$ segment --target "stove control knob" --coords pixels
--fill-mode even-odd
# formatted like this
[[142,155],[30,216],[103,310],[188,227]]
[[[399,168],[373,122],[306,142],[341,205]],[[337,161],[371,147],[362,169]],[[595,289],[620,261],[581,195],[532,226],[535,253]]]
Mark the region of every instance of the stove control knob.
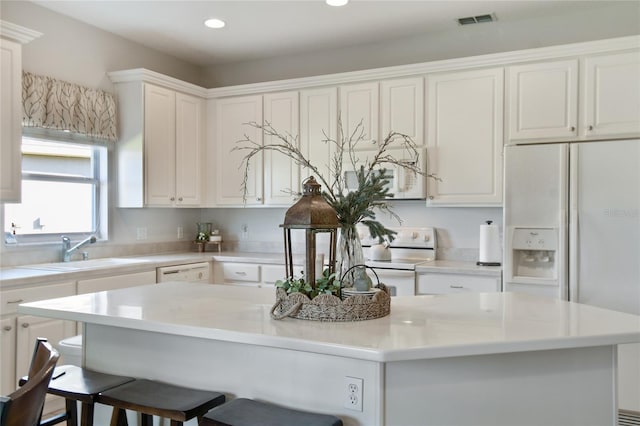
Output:
[[429,234],[425,234],[424,237],[424,241],[426,242],[430,241],[430,237]]
[[414,240],[418,238],[418,233],[416,232],[412,232],[411,235],[411,239]]

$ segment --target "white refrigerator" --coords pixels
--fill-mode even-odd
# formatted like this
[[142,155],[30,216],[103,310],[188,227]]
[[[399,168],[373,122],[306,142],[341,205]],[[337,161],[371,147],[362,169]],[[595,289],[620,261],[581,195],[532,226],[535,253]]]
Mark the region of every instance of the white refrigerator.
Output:
[[[507,146],[505,150],[504,249],[504,290],[525,292],[568,300],[633,314],[640,315],[640,140],[589,142]],[[618,348],[619,362],[619,408],[640,412],[640,345],[622,345]]]

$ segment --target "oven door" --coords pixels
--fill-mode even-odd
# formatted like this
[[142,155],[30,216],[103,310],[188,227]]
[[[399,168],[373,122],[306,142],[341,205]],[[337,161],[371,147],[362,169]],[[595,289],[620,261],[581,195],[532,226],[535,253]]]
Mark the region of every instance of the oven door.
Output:
[[389,290],[390,296],[412,296],[416,295],[416,278],[415,271],[411,270],[384,269],[378,268],[373,268],[375,274],[367,267],[367,272],[370,276],[375,286],[377,283],[375,273],[381,284],[382,282]]

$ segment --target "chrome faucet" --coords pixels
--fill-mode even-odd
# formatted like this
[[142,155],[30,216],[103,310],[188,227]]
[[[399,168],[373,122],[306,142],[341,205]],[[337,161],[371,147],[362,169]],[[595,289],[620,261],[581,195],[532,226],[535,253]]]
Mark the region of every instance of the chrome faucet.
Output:
[[62,237],[62,262],[69,262],[72,254],[81,247],[87,244],[92,244],[96,242],[96,237],[92,235],[84,240],[75,245],[76,246],[71,247],[71,241],[69,237],[65,236]]

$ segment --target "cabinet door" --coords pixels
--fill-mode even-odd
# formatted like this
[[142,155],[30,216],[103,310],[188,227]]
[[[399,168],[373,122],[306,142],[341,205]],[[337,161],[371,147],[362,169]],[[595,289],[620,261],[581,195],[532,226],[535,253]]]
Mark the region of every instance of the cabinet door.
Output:
[[[217,152],[216,201],[217,205],[235,205],[240,206],[244,204],[242,183],[245,175],[243,159],[249,152],[244,150],[233,150],[237,145],[238,141],[245,139],[245,135],[258,145],[262,145],[263,132],[245,123],[254,122],[259,124],[263,123],[262,96],[244,96],[231,98],[221,99],[216,102],[216,138]],[[252,205],[262,204],[263,191],[262,186],[262,180],[263,158],[262,154],[257,154],[251,160],[246,181],[247,190],[246,197],[246,205]]]
[[202,177],[203,163],[204,101],[197,97],[184,94],[176,93],[175,105],[176,111],[175,165],[176,169],[175,178],[175,201],[178,206],[200,206],[202,198]]
[[21,202],[21,158],[22,114],[21,93],[22,89],[21,78],[22,63],[21,58],[21,45],[4,39],[0,39],[0,148],[0,202]]
[[388,80],[380,82],[381,138],[386,138],[391,131],[405,134],[411,137],[416,144],[420,146],[424,143],[424,127],[423,122],[424,118],[424,89],[423,78],[406,78],[408,79]]
[[[291,206],[297,198],[297,194],[301,190],[299,166],[290,158],[280,153],[268,150],[264,154],[264,205],[280,205]],[[269,123],[281,135],[287,137],[290,142],[295,145],[299,143],[297,137],[299,133],[299,109],[298,92],[286,92],[264,95],[263,99],[265,123]],[[283,143],[279,138],[264,134],[264,145]]]
[[[76,322],[30,316],[18,316],[17,321],[16,358],[16,370],[15,383],[18,383],[19,378],[27,374],[30,364],[37,337],[45,337],[55,348],[60,340],[76,335]],[[61,409],[64,405],[63,399],[52,395],[47,395],[44,414],[50,414]],[[63,365],[65,362],[64,357],[61,355],[58,365]]]
[[605,137],[638,137],[640,133],[640,51],[588,57],[584,59],[583,76],[583,88],[584,96],[581,135],[589,139],[601,139]]
[[428,178],[427,205],[500,205],[502,201],[503,89],[503,68],[434,75],[428,76],[427,149],[427,170],[439,179]]
[[0,394],[6,395],[14,391],[17,387],[15,367],[16,367],[16,355],[15,351],[16,345],[16,320],[15,316],[11,316],[0,320],[0,369],[2,373],[0,375]]
[[[337,136],[337,88],[308,89],[300,92],[300,135],[301,151],[317,169],[326,182],[322,182],[316,175],[316,180],[323,185],[323,189],[332,182],[331,164],[335,154],[336,145],[331,142],[325,142],[328,138],[335,141]],[[304,179],[317,173],[305,168],[301,170],[301,177]]]
[[508,67],[509,82],[508,109],[508,137],[510,141],[530,140],[535,141],[554,141],[571,139],[577,137],[578,67],[578,60],[567,60],[514,66]]
[[362,121],[362,130],[363,140],[353,148],[356,149],[371,149],[376,147],[378,142],[379,93],[378,82],[340,86],[340,118],[342,123],[343,135],[348,136],[354,134],[356,128]]
[[175,146],[176,124],[175,91],[151,85],[145,83],[144,92],[144,146],[145,168],[145,194],[146,204],[152,206],[169,206],[175,203]]

